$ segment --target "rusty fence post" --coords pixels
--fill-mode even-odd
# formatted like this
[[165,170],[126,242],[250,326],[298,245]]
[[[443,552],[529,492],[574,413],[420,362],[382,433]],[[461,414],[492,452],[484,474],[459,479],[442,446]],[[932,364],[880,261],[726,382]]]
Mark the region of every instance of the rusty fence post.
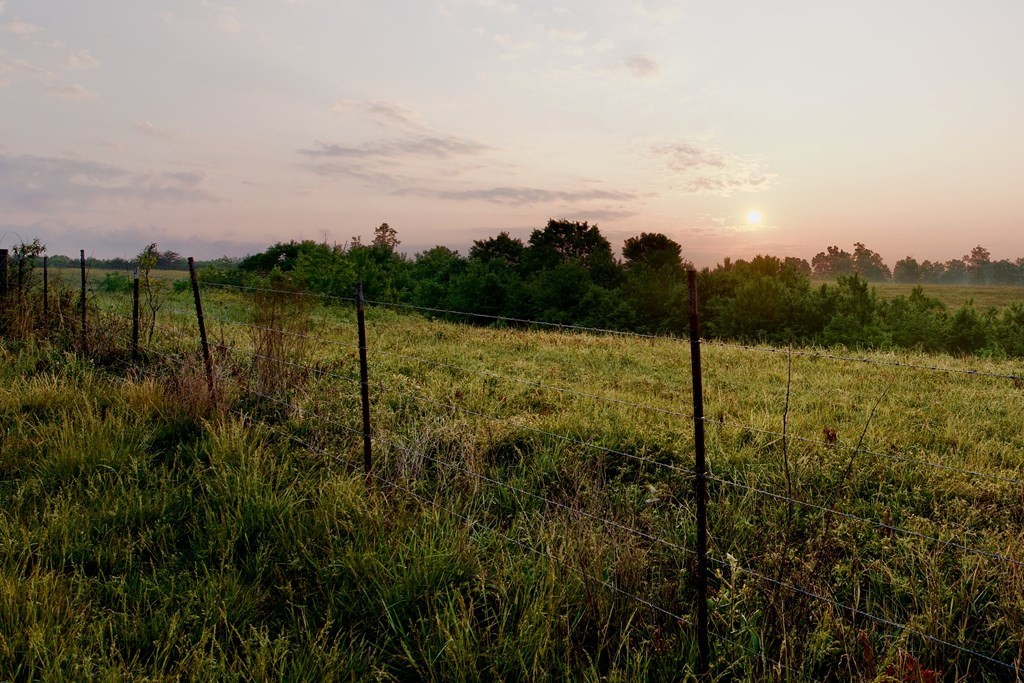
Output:
[[6,332],[6,316],[5,311],[7,303],[8,287],[8,269],[9,253],[7,249],[0,249],[0,331]]
[[8,290],[8,279],[9,251],[6,249],[0,249],[0,297],[6,297]]
[[372,466],[372,451],[369,393],[366,335],[364,309],[364,295],[361,282],[356,282],[357,317],[360,364],[361,396],[363,431],[364,469],[368,476]]
[[133,270],[133,297],[132,320],[132,356],[133,362],[137,362],[139,357],[139,332],[140,292],[140,279],[138,267]]
[[43,323],[44,329],[48,329],[49,323],[48,283],[48,256],[43,256],[43,288],[42,292],[43,316]]
[[709,621],[708,610],[708,551],[706,458],[704,424],[700,331],[697,295],[696,270],[688,270],[690,344],[692,379],[695,454],[694,490],[696,503],[697,527],[696,549],[697,557],[696,579],[697,597],[698,680],[710,681]]
[[[24,301],[25,297],[24,291],[25,287],[25,257],[23,253],[18,253],[17,286],[19,308]],[[23,244],[21,248],[25,248]]]
[[87,326],[86,271],[86,262],[85,251],[83,248],[80,252],[80,264],[81,280],[80,303],[81,327],[81,345],[83,354],[87,353]]
[[212,361],[209,350],[208,340],[206,332],[198,281],[195,269],[193,257],[188,257],[188,264],[192,289],[193,293],[199,330],[206,375],[208,387],[211,398],[214,398],[214,383]]

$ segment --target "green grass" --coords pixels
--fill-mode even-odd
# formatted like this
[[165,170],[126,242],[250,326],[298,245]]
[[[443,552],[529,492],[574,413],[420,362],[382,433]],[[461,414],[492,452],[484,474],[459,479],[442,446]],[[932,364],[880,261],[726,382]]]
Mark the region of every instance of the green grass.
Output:
[[[372,309],[368,313],[375,478],[362,475],[354,312],[343,308],[286,309],[285,331],[312,330],[319,340],[266,334],[223,321],[265,320],[275,302],[264,302],[257,317],[246,297],[211,293],[204,301],[216,350],[220,403],[210,407],[196,356],[195,322],[184,294],[165,305],[154,346],[177,361],[153,354],[142,375],[103,369],[43,345],[4,344],[0,416],[7,426],[0,462],[0,675],[1,679],[132,678],[459,680],[679,680],[695,665],[694,630],[633,599],[638,597],[690,621],[694,616],[690,548],[694,547],[693,450],[688,346],[680,341],[472,327]],[[703,347],[709,466],[714,671],[718,680],[885,680],[886,665],[918,660],[950,680],[1013,680],[1007,671],[906,630],[888,627],[758,578],[759,574],[1009,663],[1016,659],[1024,626],[1024,576],[1018,564],[931,540],[937,538],[1021,563],[1024,387],[1012,380],[807,357],[710,345]],[[906,354],[867,354],[875,360],[1020,375],[1022,363]],[[316,371],[254,360],[254,344],[273,344],[277,354]],[[786,495],[851,516],[786,503],[756,491]]]
[[[925,284],[920,285],[927,296],[938,300],[951,309],[955,309],[970,302],[981,311],[991,308],[1001,309],[1013,303],[1024,303],[1024,287],[1009,285],[966,285]],[[890,299],[900,296],[909,296],[917,285],[891,282],[880,282],[870,284],[882,299]],[[814,284],[819,285],[824,281],[814,280]],[[833,284],[830,279],[827,284]]]

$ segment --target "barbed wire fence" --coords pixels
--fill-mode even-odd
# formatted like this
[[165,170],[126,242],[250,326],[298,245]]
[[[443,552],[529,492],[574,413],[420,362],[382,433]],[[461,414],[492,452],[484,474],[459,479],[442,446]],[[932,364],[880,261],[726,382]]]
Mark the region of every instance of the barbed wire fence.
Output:
[[[632,609],[649,612],[659,628],[675,628],[696,649],[697,676],[705,680],[731,666],[778,677],[827,665],[801,661],[801,646],[786,639],[795,622],[830,625],[854,637],[832,648],[851,670],[887,660],[899,679],[951,666],[958,676],[1020,681],[1024,664],[1024,634],[999,627],[1024,623],[1023,606],[1002,606],[990,616],[992,597],[973,614],[949,615],[961,627],[952,633],[942,619],[925,609],[894,564],[908,564],[903,547],[922,552],[956,581],[967,581],[974,572],[1001,570],[1007,591],[1024,590],[1024,525],[1003,530],[1001,547],[970,528],[957,528],[923,514],[896,520],[883,507],[860,504],[849,491],[854,462],[900,469],[906,477],[943,476],[977,488],[1003,486],[1024,503],[1024,476],[1020,462],[1002,462],[996,470],[935,460],[924,453],[866,446],[865,437],[889,386],[878,395],[856,441],[825,428],[822,439],[790,432],[793,359],[879,368],[891,373],[953,376],[968,381],[1024,383],[1024,375],[814,350],[736,344],[700,338],[695,279],[690,274],[690,340],[366,299],[360,288],[354,297],[327,296],[283,288],[201,283],[189,261],[194,309],[168,305],[152,321],[157,337],[141,341],[138,278],[131,297],[90,307],[83,250],[77,350],[85,356],[118,344],[136,364],[151,356],[172,368],[199,354],[211,401],[228,384],[251,400],[240,409],[306,450],[363,470],[367,480],[463,524],[468,532],[510,544],[601,590]],[[681,355],[687,348],[692,371],[689,386],[675,387],[674,400],[689,391],[692,411],[500,371],[483,360],[433,358],[402,345],[387,346],[368,326],[365,313],[390,310],[444,320],[669,345]],[[594,465],[603,487],[569,496],[555,482],[504,473],[501,461],[489,464],[435,445],[414,430],[374,425],[373,416],[388,412],[413,424],[461,421],[479,426],[499,447],[503,432]],[[785,406],[780,429],[720,411],[706,415],[701,349],[786,360]],[[530,405],[510,407],[503,386],[590,404],[610,421],[637,415],[666,427],[672,448],[622,446],[594,431],[562,429],[522,418]],[[557,539],[556,522],[592,527],[607,544],[608,557],[582,558]],[[42,291],[31,293],[20,279],[15,289],[3,268],[0,296],[7,308],[14,288],[20,301],[39,299],[44,331],[52,331],[51,314],[69,307],[52,305],[44,262]],[[731,462],[730,445],[781,454],[782,466],[774,481]],[[669,503],[654,493],[638,507],[624,502],[619,488],[627,462],[638,471],[635,482],[670,482]],[[251,313],[253,302],[288,306],[299,299],[323,312],[316,326]],[[822,462],[831,457],[835,478],[825,486],[794,473],[797,444]],[[333,442],[288,430],[285,420],[265,420],[261,405],[312,423],[341,438]],[[443,375],[453,388],[441,399],[415,379],[425,369]],[[418,485],[424,476],[457,483],[466,493],[454,499]],[[748,519],[780,517],[781,537],[759,538]],[[349,390],[299,394],[297,385],[309,378]],[[537,511],[535,528],[509,527],[508,519],[524,509]],[[464,395],[457,380],[492,388],[490,401]],[[759,627],[745,626],[744,602],[763,610]],[[630,566],[627,550],[640,545],[641,567]],[[321,351],[318,361],[294,349],[311,346]],[[874,655],[875,642],[889,645],[885,658]],[[843,549],[857,548],[857,556],[844,565]],[[58,327],[66,332],[73,322],[63,313]],[[218,303],[203,307],[203,289]],[[231,362],[252,372],[226,372]]]

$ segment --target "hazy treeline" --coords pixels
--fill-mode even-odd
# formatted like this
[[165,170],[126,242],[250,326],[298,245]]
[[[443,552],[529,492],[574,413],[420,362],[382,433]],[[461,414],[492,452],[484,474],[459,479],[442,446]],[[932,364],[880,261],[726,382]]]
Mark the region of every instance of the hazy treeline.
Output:
[[[104,259],[86,256],[86,268],[121,270],[129,272],[136,268],[138,264],[138,256],[128,259],[120,257]],[[188,270],[187,258],[172,250],[156,251],[156,259],[155,268],[161,270]],[[48,264],[53,267],[81,267],[80,256],[53,255],[48,258]],[[195,262],[198,267],[211,266],[221,268],[230,268],[236,266],[241,259],[225,256],[215,259]]]
[[[394,229],[382,223],[370,244],[328,245],[311,241],[278,243],[229,267],[211,266],[200,271],[204,279],[240,284],[270,281],[293,284],[321,294],[351,297],[355,282],[361,280],[370,299],[462,312],[662,334],[685,334],[688,298],[685,271],[691,264],[683,257],[681,245],[662,234],[643,233],[624,241],[621,260],[596,226],[578,222],[551,220],[524,242],[505,233],[475,242],[466,257],[441,245],[408,258],[396,251],[399,241]],[[850,259],[860,270],[845,271],[845,252],[834,247],[809,264],[804,258],[765,256],[725,262],[699,273],[703,327],[707,336],[751,341],[790,342],[881,348],[898,347],[958,353],[1024,356],[1024,306],[1014,305],[1000,310],[979,310],[968,304],[954,311],[916,288],[911,295],[882,300],[865,280],[878,274],[862,270],[873,263],[884,266],[877,254],[858,243]],[[837,281],[815,285],[811,275],[827,273]],[[981,261],[968,275],[987,272]]]
[[953,259],[943,262],[926,260],[920,263],[912,257],[908,256],[898,261],[891,271],[879,254],[869,249],[863,243],[857,242],[852,253],[832,245],[812,258],[810,267],[816,277],[830,277],[857,274],[871,281],[893,280],[902,283],[981,284],[1012,285],[1024,285],[1024,258],[1018,258],[1014,261],[1007,259],[992,261],[990,252],[980,245],[959,259]]

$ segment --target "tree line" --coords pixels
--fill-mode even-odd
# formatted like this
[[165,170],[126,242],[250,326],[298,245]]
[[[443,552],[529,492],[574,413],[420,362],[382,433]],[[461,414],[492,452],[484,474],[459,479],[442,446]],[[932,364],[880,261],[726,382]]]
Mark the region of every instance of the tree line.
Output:
[[[642,233],[624,241],[620,259],[595,224],[551,219],[544,228],[534,230],[525,242],[504,232],[474,242],[466,256],[441,245],[409,257],[399,253],[397,232],[384,222],[368,244],[357,238],[342,246],[306,241],[279,242],[234,264],[213,264],[199,271],[201,279],[236,284],[269,283],[299,287],[322,294],[351,298],[355,282],[361,281],[369,298],[435,309],[437,315],[467,320],[449,311],[659,334],[686,335],[688,299],[685,271],[693,265],[683,257],[681,244],[660,233]],[[978,311],[971,303],[952,310],[917,287],[910,294],[882,300],[868,282],[895,277],[908,270],[903,259],[892,274],[877,253],[857,242],[852,253],[832,246],[808,263],[804,258],[767,256],[725,261],[698,274],[704,330],[708,336],[746,341],[832,345],[868,348],[897,348],[1024,357],[1024,305]],[[990,261],[987,250],[979,247],[955,266],[944,264],[938,282],[950,282],[953,272],[968,282],[990,282],[1003,267]],[[829,282],[815,283],[814,276],[828,276]]]

